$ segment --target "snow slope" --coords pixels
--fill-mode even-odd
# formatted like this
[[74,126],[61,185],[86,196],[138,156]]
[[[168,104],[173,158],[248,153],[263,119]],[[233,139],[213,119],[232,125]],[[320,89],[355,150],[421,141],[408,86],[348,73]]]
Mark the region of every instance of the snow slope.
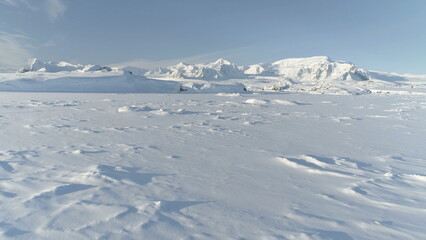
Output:
[[180,92],[191,93],[207,93],[228,92],[237,93],[244,92],[245,86],[239,83],[222,83],[200,82],[202,83],[179,81],[150,79],[140,75],[135,75],[139,72],[132,68],[126,68],[126,70],[98,71],[71,71],[49,72],[32,71],[23,73],[9,74],[11,73],[0,73],[0,91],[27,92],[76,92],[109,93],[176,93]]
[[2,93],[0,97],[0,239],[313,239],[349,240],[354,239],[426,239],[426,191],[426,161],[425,135],[426,101],[424,96],[408,95],[375,95],[346,96],[299,94],[138,94]]
[[105,72],[101,71],[81,72],[62,72],[51,73],[29,72],[19,74],[0,74],[0,91],[29,92],[92,92],[115,93],[174,93],[179,92],[181,84],[173,81],[163,81],[148,79],[146,77],[133,75],[125,71],[117,71]]

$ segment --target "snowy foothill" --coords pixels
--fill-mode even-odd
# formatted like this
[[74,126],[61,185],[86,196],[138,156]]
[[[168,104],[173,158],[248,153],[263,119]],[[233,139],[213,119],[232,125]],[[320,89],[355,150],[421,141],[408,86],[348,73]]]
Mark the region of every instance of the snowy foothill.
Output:
[[149,71],[133,67],[113,67],[32,61],[18,73],[0,73],[0,239],[306,239],[311,240],[326,239],[341,240],[364,239],[426,239],[426,157],[425,139],[426,127],[425,76],[368,71],[357,68],[352,63],[332,60],[325,56],[303,59],[291,59],[248,66],[237,66],[223,59],[211,63],[195,65],[187,64]]

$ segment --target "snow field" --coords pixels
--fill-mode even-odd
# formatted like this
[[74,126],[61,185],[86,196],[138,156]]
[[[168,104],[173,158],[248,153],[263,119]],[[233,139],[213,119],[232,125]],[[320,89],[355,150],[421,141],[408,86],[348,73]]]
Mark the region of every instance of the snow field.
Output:
[[1,93],[0,98],[0,233],[2,239],[316,239],[424,239],[426,234],[423,224],[426,220],[425,133],[426,102],[422,96],[393,96],[377,95],[343,96],[296,94],[109,94]]

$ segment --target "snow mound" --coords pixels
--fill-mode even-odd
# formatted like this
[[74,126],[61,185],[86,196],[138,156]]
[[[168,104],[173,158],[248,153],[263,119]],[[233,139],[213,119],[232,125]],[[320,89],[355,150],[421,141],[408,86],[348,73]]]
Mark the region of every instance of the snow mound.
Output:
[[131,106],[123,106],[117,109],[119,110],[116,111],[121,112],[135,112],[148,111],[152,111],[153,109],[149,107],[145,106],[139,106],[133,105]]
[[104,71],[112,71],[112,68],[106,66],[94,65],[88,64],[90,65],[72,64],[64,61],[58,62],[50,62],[52,61],[46,62],[42,61],[36,58],[32,58],[28,60],[27,64],[17,71],[19,73],[34,72],[48,72],[53,73],[65,71],[79,71],[83,72]]
[[103,71],[112,71],[112,68],[111,67],[98,65],[92,65],[90,64],[85,66],[84,67],[82,70],[84,72]]
[[269,103],[265,100],[259,99],[255,99],[251,98],[253,99],[247,99],[245,102],[245,103],[257,105],[263,105]]

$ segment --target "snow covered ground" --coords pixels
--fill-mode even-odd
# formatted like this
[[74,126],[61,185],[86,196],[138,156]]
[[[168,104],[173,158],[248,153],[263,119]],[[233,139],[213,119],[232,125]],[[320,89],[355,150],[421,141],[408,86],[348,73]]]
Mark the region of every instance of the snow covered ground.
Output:
[[0,239],[340,239],[426,239],[426,137],[426,100],[422,94],[390,95],[382,94],[346,95],[278,94],[265,93],[257,94],[129,94],[31,93],[1,92],[0,97]]

